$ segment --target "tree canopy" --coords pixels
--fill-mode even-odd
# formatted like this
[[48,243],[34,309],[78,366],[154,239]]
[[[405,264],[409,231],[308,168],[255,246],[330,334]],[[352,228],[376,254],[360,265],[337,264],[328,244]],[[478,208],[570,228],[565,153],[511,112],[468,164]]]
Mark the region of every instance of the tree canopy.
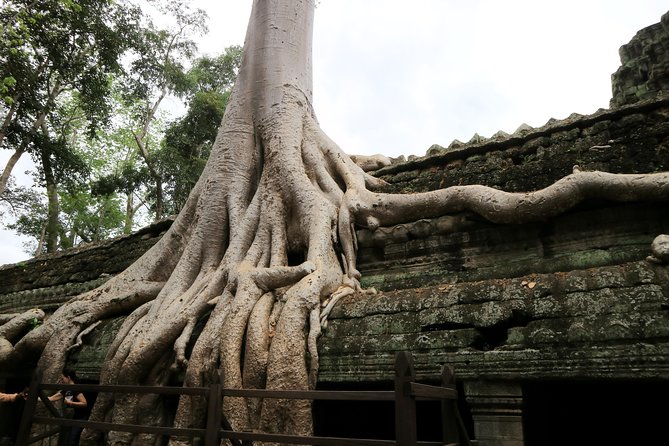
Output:
[[132,44],[141,13],[138,7],[129,4],[94,0],[82,2],[50,0],[27,2],[9,0],[0,7],[0,77],[3,81],[3,102],[0,108],[2,123],[0,130],[0,148],[14,151],[0,177],[0,196],[4,192],[14,165],[24,153],[29,153],[37,167],[38,184],[47,189],[46,247],[51,251],[57,249],[59,204],[58,199],[59,182],[79,182],[88,172],[88,168],[79,157],[71,140],[74,127],[92,136],[110,120],[110,110],[108,99],[110,92],[110,76],[124,72],[119,61]]
[[[19,219],[8,227],[33,238],[28,249],[34,254],[66,248],[78,243],[129,232],[147,221],[152,213],[157,220],[167,213],[176,213],[203,169],[239,65],[241,47],[232,47],[220,56],[195,59],[196,49],[193,37],[206,30],[206,15],[177,0],[149,2],[173,19],[171,25],[159,28],[134,3],[39,1],[31,7],[20,1],[10,1],[1,8],[0,76],[4,124],[0,132],[0,148],[14,151],[0,178],[0,194],[8,204],[18,192],[5,190],[13,167],[23,153],[29,153],[36,166],[35,185],[46,190],[43,203],[38,199],[32,207],[22,206],[11,213]],[[160,108],[162,100],[170,94],[190,104],[187,116],[169,124]],[[175,147],[180,139],[197,138],[196,150]],[[101,218],[93,228],[94,218],[81,218],[82,212],[116,217],[112,220]],[[164,143],[165,125],[172,127],[175,144]],[[79,204],[75,207],[62,205],[64,201]],[[76,220],[81,222],[73,227],[69,222]],[[105,220],[105,231],[98,225]],[[125,218],[119,219],[119,208]],[[99,235],[92,238],[84,233]]]

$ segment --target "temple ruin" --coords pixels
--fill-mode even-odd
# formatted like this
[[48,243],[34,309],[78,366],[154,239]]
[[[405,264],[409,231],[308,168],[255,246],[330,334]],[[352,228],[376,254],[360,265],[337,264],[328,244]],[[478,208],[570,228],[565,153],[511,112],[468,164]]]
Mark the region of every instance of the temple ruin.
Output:
[[[472,437],[482,446],[542,446],[562,444],[632,444],[665,442],[663,405],[669,398],[669,269],[666,260],[651,251],[651,244],[660,234],[669,234],[669,205],[643,202],[624,203],[590,200],[558,216],[537,223],[518,225],[493,224],[470,212],[358,233],[358,263],[364,287],[377,289],[379,293],[344,297],[335,307],[319,343],[320,367],[317,387],[325,389],[392,389],[394,353],[406,349],[414,355],[417,376],[426,382],[437,382],[442,364],[453,365],[462,393],[461,410]],[[669,12],[658,23],[641,30],[620,51],[622,66],[613,75],[610,108],[550,121],[536,129],[522,124],[514,134],[498,133],[488,138],[475,135],[470,142],[430,147],[426,156],[397,161],[372,173],[390,183],[383,192],[406,193],[431,190],[459,184],[481,184],[511,192],[538,190],[569,174],[575,168],[620,173],[669,171]],[[48,313],[78,293],[97,287],[132,263],[166,231],[172,221],[165,220],[123,237],[0,267],[0,315],[21,312],[38,306]],[[392,402],[352,406],[340,402],[317,403],[314,416],[316,433],[393,438],[386,421],[392,420]],[[95,383],[106,350],[123,318],[105,321],[83,339],[83,346],[71,351],[70,362],[83,382]],[[23,386],[31,371],[29,363],[0,371],[1,387]],[[420,406],[421,435],[429,439],[441,428],[433,422],[434,405]],[[0,433],[12,432],[16,419],[8,407],[0,407]]]

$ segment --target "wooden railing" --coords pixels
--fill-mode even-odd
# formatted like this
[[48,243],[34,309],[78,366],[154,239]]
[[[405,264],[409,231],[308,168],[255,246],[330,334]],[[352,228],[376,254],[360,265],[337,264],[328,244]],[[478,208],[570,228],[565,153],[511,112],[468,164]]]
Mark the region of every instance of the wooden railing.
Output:
[[[33,375],[16,442],[16,446],[24,446],[54,435],[62,435],[66,427],[80,427],[103,432],[114,431],[185,437],[199,437],[204,439],[205,446],[218,446],[221,438],[227,438],[235,446],[245,446],[254,441],[320,446],[422,446],[471,445],[470,441],[457,407],[458,395],[452,368],[446,365],[442,369],[442,382],[441,387],[416,383],[412,357],[408,352],[397,352],[395,359],[395,391],[327,391],[323,390],[301,391],[287,391],[252,389],[224,389],[222,378],[207,388],[181,387],[161,387],[77,384],[72,385],[41,383],[41,374],[38,369]],[[238,397],[354,401],[395,401],[395,440],[301,436],[256,432],[233,431],[222,412],[222,397]],[[62,416],[48,399],[45,390],[74,390],[82,392],[143,393],[175,395],[199,395],[207,398],[208,408],[206,426],[200,429],[134,425],[71,419]],[[441,400],[442,441],[417,441],[416,401],[424,399]],[[32,424],[54,425],[59,427],[38,435],[30,435]],[[40,399],[52,416],[35,415],[35,411]]]

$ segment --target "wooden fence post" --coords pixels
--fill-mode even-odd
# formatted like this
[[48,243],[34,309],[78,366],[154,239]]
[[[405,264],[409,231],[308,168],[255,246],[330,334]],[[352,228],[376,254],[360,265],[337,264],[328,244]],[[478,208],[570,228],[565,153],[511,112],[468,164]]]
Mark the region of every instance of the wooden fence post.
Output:
[[218,374],[214,372],[212,381],[210,385],[208,397],[208,408],[206,428],[205,439],[205,446],[218,446],[219,442],[219,436],[220,422],[222,414],[221,401],[221,380]]
[[416,415],[416,402],[410,391],[410,384],[415,381],[415,377],[412,358],[408,352],[397,352],[395,358],[395,416],[396,444],[403,446],[416,446],[417,442]]
[[16,443],[17,446],[27,446],[29,441],[33,415],[34,415],[36,409],[38,398],[39,385],[42,379],[42,370],[38,368],[34,372],[29,387],[28,398],[25,404],[19,427]]
[[[443,440],[445,444],[451,444],[471,446],[471,441],[458,407],[458,399],[444,399],[441,404],[442,408],[442,424]],[[442,386],[451,388],[457,391],[456,385],[455,374],[453,367],[445,364],[442,369]]]
[[[442,431],[442,439],[445,444],[460,444],[459,425],[457,419],[458,412],[457,409],[457,400],[447,399],[441,399]],[[441,381],[442,387],[452,388],[455,389],[455,385],[454,372],[452,367],[447,365],[442,366]]]

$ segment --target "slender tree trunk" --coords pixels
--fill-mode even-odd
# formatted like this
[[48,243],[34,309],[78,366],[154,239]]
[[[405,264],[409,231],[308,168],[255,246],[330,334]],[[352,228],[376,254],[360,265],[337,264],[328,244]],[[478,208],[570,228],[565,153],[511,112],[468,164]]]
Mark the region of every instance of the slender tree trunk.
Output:
[[163,198],[163,184],[162,177],[158,176],[154,176],[155,184],[155,191],[156,195],[155,210],[155,220],[158,221],[163,218],[163,209],[164,205]]
[[44,245],[46,234],[46,223],[43,223],[41,227],[40,236],[34,255],[35,256],[37,256],[43,254]]
[[48,202],[46,232],[46,242],[47,252],[56,252],[58,249],[59,227],[60,229],[59,216],[59,203],[57,187],[50,158],[49,150],[42,150],[41,155],[42,167],[46,185],[46,190]]
[[129,235],[132,230],[133,221],[134,215],[134,208],[133,201],[134,195],[132,192],[127,194],[126,202],[126,206],[125,221],[123,233]]
[[141,203],[135,207],[134,200],[134,192],[127,193],[126,202],[126,208],[124,225],[123,232],[125,234],[131,234],[134,222],[134,216],[141,205]]
[[9,127],[13,119],[15,113],[18,106],[18,100],[20,95],[16,94],[12,99],[12,103],[9,108],[6,114],[2,124],[0,127],[0,149],[2,146],[5,138]]
[[92,241],[96,242],[100,240],[103,229],[104,223],[105,214],[107,209],[108,200],[106,199],[98,206],[97,217],[97,223],[93,234]]
[[8,161],[0,177],[0,196],[4,193],[5,190],[13,169],[25,151],[25,147],[22,143],[21,147],[17,148],[11,156]]
[[163,218],[163,180],[162,176],[151,159],[146,139],[148,135],[149,128],[162,101],[167,96],[167,89],[163,86],[160,96],[151,107],[144,119],[141,130],[138,134],[135,134],[135,141],[139,152],[145,162],[154,181],[155,186],[154,191],[156,197],[154,217],[155,222]]
[[[12,171],[16,164],[27,148],[31,141],[29,136],[25,135],[23,140],[20,145],[15,151],[6,165],[0,177],[0,196],[4,193],[8,181]],[[50,92],[49,96],[46,103],[30,129],[29,135],[39,130],[42,126],[56,98],[63,90],[60,81],[56,81],[54,86]]]

